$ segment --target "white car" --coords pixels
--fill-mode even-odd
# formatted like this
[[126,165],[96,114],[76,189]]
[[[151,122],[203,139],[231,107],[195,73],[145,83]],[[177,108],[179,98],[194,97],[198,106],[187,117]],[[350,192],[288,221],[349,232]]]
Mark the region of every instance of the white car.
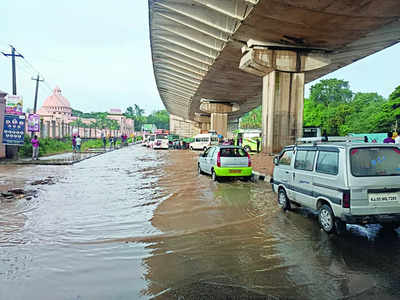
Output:
[[169,144],[168,135],[166,134],[156,134],[155,139],[153,145],[153,149],[169,149]]

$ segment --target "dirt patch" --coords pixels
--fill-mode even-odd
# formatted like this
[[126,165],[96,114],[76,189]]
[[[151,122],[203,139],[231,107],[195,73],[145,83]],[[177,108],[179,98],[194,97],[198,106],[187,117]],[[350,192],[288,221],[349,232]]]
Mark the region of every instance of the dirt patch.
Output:
[[272,176],[274,167],[273,160],[274,156],[269,155],[264,153],[259,153],[251,155],[253,170],[259,172],[263,174]]

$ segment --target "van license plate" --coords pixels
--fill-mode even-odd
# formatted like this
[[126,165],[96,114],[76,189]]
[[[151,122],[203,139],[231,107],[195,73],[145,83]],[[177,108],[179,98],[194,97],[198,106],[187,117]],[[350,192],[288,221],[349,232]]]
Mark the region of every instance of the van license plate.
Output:
[[230,169],[229,172],[229,173],[233,173],[236,174],[241,173],[241,170],[234,169]]
[[371,193],[367,195],[370,202],[374,202],[389,201],[399,201],[400,199],[399,195],[396,193]]

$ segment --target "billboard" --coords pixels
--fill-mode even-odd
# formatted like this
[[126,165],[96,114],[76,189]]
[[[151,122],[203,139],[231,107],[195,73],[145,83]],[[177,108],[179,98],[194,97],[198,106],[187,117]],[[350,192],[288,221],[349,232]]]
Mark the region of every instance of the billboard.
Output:
[[4,118],[3,136],[3,140],[2,143],[8,145],[23,145],[24,143],[25,121],[25,115],[5,115]]
[[28,117],[28,131],[33,132],[40,132],[40,116],[37,114],[29,114]]
[[23,101],[21,96],[13,95],[8,95],[6,99],[5,115],[6,114],[11,114],[22,115],[23,113]]

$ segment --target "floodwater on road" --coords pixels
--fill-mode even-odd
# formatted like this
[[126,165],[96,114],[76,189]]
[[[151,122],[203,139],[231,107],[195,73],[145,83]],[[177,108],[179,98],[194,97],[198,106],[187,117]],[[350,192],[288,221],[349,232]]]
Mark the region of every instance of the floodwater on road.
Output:
[[[277,208],[276,197],[267,183],[234,181],[213,182],[209,176],[197,174],[196,163],[197,153],[186,151],[153,151],[137,145],[95,157],[72,166],[0,166],[0,190],[10,187],[24,187],[28,189],[38,189],[37,197],[30,200],[22,199],[0,203],[0,299],[237,299],[261,299],[270,298],[314,299],[398,299],[400,295],[400,240],[397,232],[382,234],[378,225],[368,227],[348,226],[348,233],[343,236],[328,235],[321,231],[313,214],[303,209],[285,213]],[[31,181],[50,177],[55,184],[31,186]]]

